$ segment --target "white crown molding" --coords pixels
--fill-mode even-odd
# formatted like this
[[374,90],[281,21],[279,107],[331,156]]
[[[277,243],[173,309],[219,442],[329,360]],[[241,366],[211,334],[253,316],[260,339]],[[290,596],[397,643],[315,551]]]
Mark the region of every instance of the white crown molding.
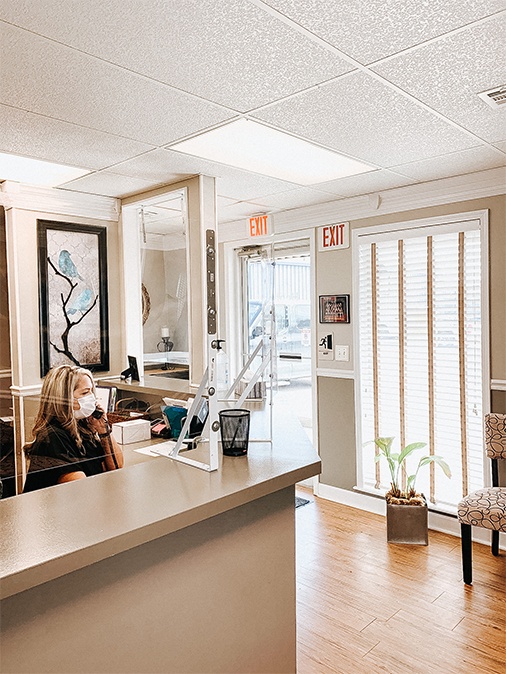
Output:
[[[411,185],[354,197],[337,199],[321,204],[277,212],[272,214],[274,233],[278,234],[301,229],[310,229],[330,223],[387,215],[391,213],[415,210],[421,208],[448,204],[480,198],[506,194],[506,168],[500,167],[494,169],[426,182]],[[219,226],[219,242],[247,240],[246,218],[232,222],[228,222]],[[370,199],[374,195],[380,195],[380,199]]]
[[355,379],[355,374],[353,370],[336,369],[328,368],[316,368],[316,377],[325,377],[345,379]]
[[506,391],[506,380],[492,379],[491,382],[491,387],[490,385],[491,390],[502,391]]
[[75,216],[108,221],[117,221],[119,216],[119,200],[114,198],[75,192],[53,188],[46,188],[21,184],[5,180],[0,186],[0,203],[7,210],[14,208],[17,209],[64,216]]
[[274,214],[273,218],[275,233],[285,231],[296,223],[298,228],[319,226],[331,222],[365,218],[412,210],[502,194],[506,193],[506,168],[500,168],[457,176],[378,192],[381,197],[379,207],[372,203],[369,195],[341,199],[337,201]]

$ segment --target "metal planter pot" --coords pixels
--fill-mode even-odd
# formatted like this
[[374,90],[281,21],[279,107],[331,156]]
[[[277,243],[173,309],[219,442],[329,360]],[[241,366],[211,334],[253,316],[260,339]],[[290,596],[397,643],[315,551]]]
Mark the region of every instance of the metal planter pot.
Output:
[[427,505],[423,506],[402,505],[390,504],[387,503],[387,539],[388,543],[419,545],[428,545],[428,510]]

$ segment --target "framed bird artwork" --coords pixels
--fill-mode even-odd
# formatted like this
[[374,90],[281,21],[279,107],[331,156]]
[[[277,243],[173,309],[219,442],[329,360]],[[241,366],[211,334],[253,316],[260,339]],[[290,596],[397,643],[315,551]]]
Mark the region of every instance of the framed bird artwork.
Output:
[[109,343],[107,289],[107,261],[106,228],[43,220],[37,220],[40,297],[40,340],[41,376],[45,375],[50,368],[68,362],[94,371],[105,371],[109,369]]

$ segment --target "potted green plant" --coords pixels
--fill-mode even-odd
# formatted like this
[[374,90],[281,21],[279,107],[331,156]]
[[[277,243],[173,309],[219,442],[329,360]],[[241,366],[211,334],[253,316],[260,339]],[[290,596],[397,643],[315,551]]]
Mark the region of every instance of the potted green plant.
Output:
[[[427,503],[424,495],[416,491],[416,480],[420,469],[432,463],[440,466],[446,476],[450,479],[451,473],[449,466],[439,455],[427,455],[420,458],[413,474],[407,474],[407,459],[416,451],[425,447],[427,443],[419,442],[411,443],[398,452],[392,452],[393,437],[379,437],[373,441],[380,451],[375,457],[375,462],[386,459],[389,468],[391,480],[390,490],[385,494],[387,506],[387,542],[428,545],[428,512]],[[405,489],[401,485],[401,478],[404,473],[406,477]]]

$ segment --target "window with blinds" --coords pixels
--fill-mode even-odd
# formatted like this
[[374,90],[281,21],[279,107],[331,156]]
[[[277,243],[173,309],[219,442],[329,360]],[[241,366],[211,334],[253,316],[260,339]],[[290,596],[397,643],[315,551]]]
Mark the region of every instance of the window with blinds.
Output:
[[408,469],[409,475],[423,453],[441,455],[453,470],[450,481],[435,465],[421,469],[416,486],[438,510],[452,512],[463,495],[484,485],[483,413],[488,412],[484,372],[483,334],[488,307],[485,301],[482,254],[485,225],[482,217],[457,223],[417,225],[378,234],[357,231],[354,246],[358,272],[357,287],[358,349],[358,389],[359,487],[368,490],[386,490],[389,486],[388,466],[374,461],[375,447],[370,441],[379,436],[394,436],[397,449],[413,442],[426,442],[428,446],[414,457]]

